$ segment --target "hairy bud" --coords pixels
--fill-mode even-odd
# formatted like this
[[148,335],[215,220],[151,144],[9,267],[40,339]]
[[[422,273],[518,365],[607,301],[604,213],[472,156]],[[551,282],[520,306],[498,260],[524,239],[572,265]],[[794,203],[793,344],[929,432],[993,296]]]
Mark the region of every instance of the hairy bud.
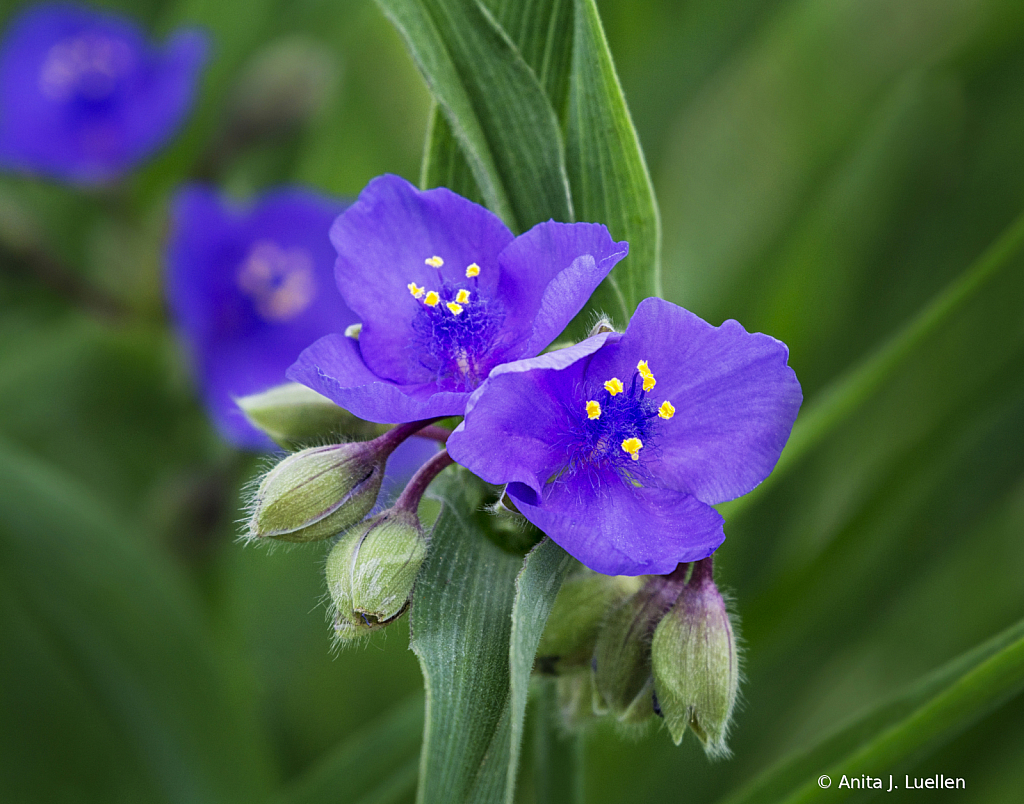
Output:
[[688,727],[697,735],[709,756],[717,758],[730,754],[725,742],[737,695],[739,674],[736,641],[726,606],[711,577],[710,568],[702,574],[697,563],[692,580],[682,591],[676,603],[655,630],[652,646],[652,665],[658,701],[673,740],[678,746]]
[[386,426],[363,421],[311,389],[298,383],[286,383],[260,393],[238,398],[235,402],[253,425],[264,432],[279,445],[287,449],[293,449],[303,444],[327,437],[343,435],[361,439],[375,437],[387,430]]
[[375,505],[381,486],[387,453],[376,447],[374,442],[359,442],[306,449],[286,457],[264,477],[257,491],[248,530],[249,539],[271,538],[284,541],[306,542],[328,538],[362,520]]
[[664,576],[652,576],[639,591],[625,600],[612,611],[600,631],[595,648],[593,661],[596,708],[605,707],[623,723],[639,723],[654,713],[652,700],[653,684],[651,665],[651,639],[658,623],[674,602],[681,586],[679,582]]
[[611,609],[639,590],[642,581],[636,577],[603,575],[589,570],[585,570],[567,579],[560,589],[539,644],[537,655],[537,666],[542,672],[560,674],[572,669],[588,666],[596,644],[601,625]]
[[405,611],[417,575],[427,555],[427,541],[415,513],[401,508],[392,508],[347,531],[333,547],[328,557],[326,569],[327,582],[335,613],[334,626],[336,636],[341,639],[353,639],[383,627],[397,618]]

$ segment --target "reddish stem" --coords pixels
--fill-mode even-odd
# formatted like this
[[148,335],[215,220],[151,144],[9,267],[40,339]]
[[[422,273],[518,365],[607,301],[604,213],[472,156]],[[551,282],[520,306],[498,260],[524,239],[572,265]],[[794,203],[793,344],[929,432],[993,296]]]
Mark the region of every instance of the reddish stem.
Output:
[[403,509],[415,513],[424,492],[431,482],[441,471],[454,462],[446,450],[442,450],[422,465],[413,476],[395,503],[394,509]]

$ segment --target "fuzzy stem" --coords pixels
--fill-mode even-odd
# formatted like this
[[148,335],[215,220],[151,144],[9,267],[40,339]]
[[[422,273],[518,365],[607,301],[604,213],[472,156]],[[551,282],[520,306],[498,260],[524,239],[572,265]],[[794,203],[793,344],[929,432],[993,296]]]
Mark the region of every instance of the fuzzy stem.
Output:
[[424,492],[431,482],[441,471],[454,462],[446,450],[442,450],[422,465],[413,476],[395,503],[393,507],[399,510],[403,509],[415,513]]

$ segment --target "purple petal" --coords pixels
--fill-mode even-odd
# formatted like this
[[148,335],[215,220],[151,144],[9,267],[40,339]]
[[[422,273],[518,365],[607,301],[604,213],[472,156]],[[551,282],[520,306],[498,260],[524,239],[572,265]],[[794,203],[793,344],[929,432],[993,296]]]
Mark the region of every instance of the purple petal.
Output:
[[[333,224],[330,235],[338,254],[335,272],[339,289],[349,307],[359,315],[363,323],[360,344],[366,364],[380,377],[404,384],[428,382],[432,377],[409,353],[410,343],[416,341],[411,323],[420,306],[406,287],[410,281],[428,289],[438,289],[440,278],[466,283],[466,287],[490,294],[498,281],[498,255],[514,236],[492,212],[444,188],[420,191],[399,176],[387,175],[371,180],[352,207]],[[465,269],[475,261],[482,269],[476,280],[466,280]],[[440,270],[424,263],[426,259],[438,256],[445,261]]]
[[549,477],[565,464],[566,456],[558,435],[569,429],[568,407],[574,403],[572,392],[584,375],[591,356],[614,334],[604,333],[573,346],[537,357],[498,366],[473,394],[466,408],[466,418],[448,439],[447,447],[452,458],[488,482],[499,484],[514,481],[525,484],[539,493]]
[[649,473],[666,486],[690,493],[705,503],[716,503],[742,496],[760,483],[774,467],[789,436],[803,397],[794,371],[787,366],[788,350],[784,344],[766,335],[748,332],[732,319],[716,328],[683,308],[653,297],[640,304],[623,338],[597,354],[589,366],[589,380],[597,383],[616,375],[624,380],[633,376],[638,360],[646,360],[657,382],[650,394],[656,401],[669,400],[677,411],[672,419],[660,423],[657,447],[641,457]]
[[539,224],[514,240],[500,255],[501,274],[497,292],[509,312],[504,327],[515,334],[515,346],[509,350],[508,358],[532,357],[549,345],[583,307],[598,285],[628,252],[627,242],[614,242],[603,225],[586,223],[568,224],[550,221]]
[[329,398],[355,415],[365,420],[381,423],[407,422],[436,417],[463,414],[470,393],[438,392],[433,383],[400,385],[380,378],[367,367],[361,355],[359,342],[343,335],[332,334],[323,337],[302,352],[295,364],[287,372],[288,379],[299,382]]
[[516,482],[507,489],[522,514],[578,560],[595,571],[611,575],[668,574],[681,562],[695,561],[707,557],[724,541],[723,519],[714,509],[690,495],[666,489],[640,488],[625,484],[613,472],[589,477],[590,483],[561,479],[548,484],[540,495],[527,486]]

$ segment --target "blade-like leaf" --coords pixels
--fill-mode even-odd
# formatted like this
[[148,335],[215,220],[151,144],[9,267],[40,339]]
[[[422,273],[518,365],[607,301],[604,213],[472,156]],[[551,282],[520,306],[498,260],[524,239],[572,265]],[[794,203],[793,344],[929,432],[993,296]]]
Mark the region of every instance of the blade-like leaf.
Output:
[[565,169],[564,152],[557,119],[540,83],[507,35],[481,3],[471,0],[377,0],[380,6],[402,35],[463,152],[484,200],[513,230],[520,231],[549,218],[572,221],[572,209]]
[[624,326],[641,300],[660,294],[660,221],[652,184],[613,64],[594,0],[575,0],[575,16],[566,141],[566,160],[577,220],[604,223],[615,239],[626,239],[630,245],[630,253],[612,272],[593,296],[589,309],[602,309]]
[[[516,0],[490,0],[487,5],[500,25],[504,28],[543,87],[557,115],[563,117],[567,97],[571,54],[572,0],[554,0],[550,2],[520,2]],[[421,183],[424,188],[444,186],[478,202],[482,200],[468,163],[439,107],[435,104],[431,112],[424,154]]]
[[436,484],[444,507],[434,528],[430,553],[417,581],[411,613],[411,646],[421,662],[427,694],[427,708],[418,797],[419,804],[445,804],[503,802],[512,800],[528,683],[536,647],[569,560],[562,550],[545,541],[525,558],[505,552],[487,537],[474,513],[482,501],[482,492],[466,472],[454,471]]
[[[840,788],[834,783],[843,775],[854,776],[893,768],[903,761],[935,749],[1024,688],[1024,620],[922,679],[903,695],[870,712],[812,749],[785,761],[728,799],[726,804],[767,804],[774,801],[792,804],[822,800],[838,800],[851,792],[850,788]],[[822,789],[816,781],[821,774],[828,774],[834,782],[830,789]]]
[[326,801],[335,804],[367,804],[372,801],[381,804],[399,800],[414,789],[418,768],[417,755],[420,743],[423,720],[423,697],[415,694],[377,721],[349,738],[288,787],[277,800],[279,804],[319,804]]
[[[12,654],[9,642],[0,669],[0,744],[4,750],[4,789],[24,787],[37,795],[65,795],[72,778],[82,796],[112,799],[131,791],[151,801],[208,802],[261,799],[268,789],[270,764],[256,726],[254,709],[240,694],[188,592],[153,551],[77,485],[28,454],[0,442],[0,577],[8,605],[0,606],[0,631],[22,635],[22,644],[32,651]],[[61,775],[65,755],[73,763],[84,753],[108,768],[76,767]],[[29,713],[30,728],[15,712]],[[57,689],[47,681],[60,678]]]

